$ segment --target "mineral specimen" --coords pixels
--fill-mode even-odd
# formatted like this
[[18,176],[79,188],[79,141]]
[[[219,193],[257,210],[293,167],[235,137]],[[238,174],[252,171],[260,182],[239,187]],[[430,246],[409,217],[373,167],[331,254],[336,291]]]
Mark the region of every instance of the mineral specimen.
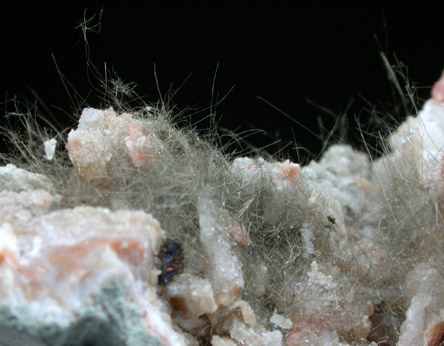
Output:
[[84,108],[77,129],[69,131],[65,152],[57,150],[56,139],[35,139],[43,145],[29,163],[8,158],[10,163],[0,169],[0,343],[8,343],[14,337],[19,345],[105,345],[128,346],[150,345],[279,346],[337,346],[358,345],[439,346],[444,340],[443,212],[444,83],[444,77],[433,88],[431,96],[417,116],[410,116],[389,136],[387,149],[376,161],[344,144],[331,145],[319,159],[303,167],[288,160],[282,162],[258,157],[234,157],[226,155],[192,131],[179,129],[160,108],[119,114],[111,108],[104,110]]

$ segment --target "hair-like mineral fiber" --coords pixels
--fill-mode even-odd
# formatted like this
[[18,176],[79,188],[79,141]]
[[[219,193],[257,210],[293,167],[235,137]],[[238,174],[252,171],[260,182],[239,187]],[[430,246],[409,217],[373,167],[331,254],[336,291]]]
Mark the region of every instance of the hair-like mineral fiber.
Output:
[[[212,107],[209,111],[210,123],[215,125],[205,132],[199,131],[192,125],[184,112],[177,112],[167,96],[154,104],[148,104],[138,97],[129,85],[116,78],[110,78],[108,70],[103,78],[90,63],[90,72],[102,82],[103,102],[98,106],[103,109],[112,107],[120,113],[127,112],[144,121],[148,131],[156,136],[163,144],[161,159],[156,164],[143,167],[132,167],[125,164],[114,167],[114,175],[97,184],[81,177],[73,166],[65,149],[67,130],[59,131],[49,124],[41,125],[43,117],[35,107],[23,113],[17,111],[6,115],[9,124],[3,125],[2,132],[9,142],[9,154],[0,154],[2,160],[33,172],[43,174],[51,180],[54,193],[62,197],[56,208],[67,208],[82,205],[101,206],[113,209],[126,208],[143,210],[157,218],[169,238],[181,244],[185,255],[184,272],[203,276],[206,255],[199,236],[198,198],[204,195],[214,197],[246,231],[251,242],[249,246],[237,245],[235,250],[242,262],[246,286],[242,292],[244,299],[250,303],[264,325],[269,326],[267,321],[275,309],[289,318],[298,312],[294,308],[294,281],[313,260],[305,256],[301,231],[303,225],[309,225],[314,232],[314,247],[322,254],[332,257],[328,242],[330,231],[336,226],[333,218],[326,219],[323,211],[329,203],[322,200],[315,206],[307,205],[311,192],[303,177],[297,187],[287,192],[277,191],[269,174],[261,173],[258,181],[243,179],[233,173],[231,162],[238,156],[267,156],[270,163],[276,160],[259,150],[246,151],[237,154],[229,153],[229,144],[221,147],[216,126],[216,117]],[[371,291],[377,305],[373,319],[374,326],[371,336],[380,341],[383,333],[391,346],[396,342],[399,327],[405,317],[407,301],[401,288],[407,274],[417,262],[433,262],[437,270],[443,274],[442,203],[432,187],[422,184],[412,161],[404,161],[402,165],[385,162],[387,175],[374,177],[379,197],[366,202],[366,209],[372,220],[379,220],[380,238],[375,240],[390,254],[390,276],[382,280],[376,280],[365,284],[365,289]],[[52,160],[44,159],[42,141],[57,138],[56,154]],[[359,227],[366,222],[360,215],[353,215],[345,221],[348,227]],[[380,148],[372,148],[367,144],[368,153],[375,158],[390,151],[382,142]],[[401,94],[402,104],[414,111],[417,102],[413,96]],[[83,102],[75,105],[74,118],[85,105]],[[389,68],[397,85],[401,69],[396,72]],[[384,120],[375,113],[375,120],[384,124]],[[232,142],[238,142],[246,139],[233,136]],[[392,300],[378,299],[390,296]],[[262,269],[267,267],[266,276]]]

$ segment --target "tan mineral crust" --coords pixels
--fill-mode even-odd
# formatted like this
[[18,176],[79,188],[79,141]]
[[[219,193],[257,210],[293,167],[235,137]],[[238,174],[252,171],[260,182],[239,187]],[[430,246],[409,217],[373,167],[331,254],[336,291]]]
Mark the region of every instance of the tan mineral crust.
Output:
[[[438,222],[428,222],[435,210],[442,208],[443,184],[444,108],[441,79],[418,115],[410,117],[388,138],[389,150],[375,161],[345,145],[332,145],[321,158],[303,167],[289,161],[277,162],[261,158],[237,157],[228,164],[224,184],[239,184],[239,192],[199,179],[193,191],[199,189],[193,207],[186,211],[198,231],[189,235],[200,247],[197,261],[186,247],[184,257],[175,253],[163,257],[159,254],[174,232],[158,221],[149,208],[113,208],[113,199],[106,204],[65,206],[64,199],[49,177],[8,164],[0,170],[0,344],[15,338],[17,345],[126,345],[303,346],[391,345],[406,346],[439,346],[444,340],[444,284],[442,250],[443,229]],[[156,131],[155,120],[128,113],[119,114],[111,108],[104,110],[85,108],[76,127],[67,136],[66,149],[72,164],[71,180],[80,182],[90,190],[106,192],[121,183],[121,174],[145,172],[144,179],[150,179],[150,171],[175,154],[167,140],[175,134]],[[404,206],[420,205],[411,194],[400,193],[411,187],[426,191],[428,202],[421,202],[421,208],[405,212]],[[56,141],[44,142],[45,154],[42,160],[57,161]],[[411,179],[415,182],[396,190],[396,182]],[[250,212],[256,203],[262,203],[261,213]],[[237,210],[230,205],[237,197],[242,201]],[[426,215],[415,224],[413,215]],[[174,260],[172,267],[166,266],[171,256]]]

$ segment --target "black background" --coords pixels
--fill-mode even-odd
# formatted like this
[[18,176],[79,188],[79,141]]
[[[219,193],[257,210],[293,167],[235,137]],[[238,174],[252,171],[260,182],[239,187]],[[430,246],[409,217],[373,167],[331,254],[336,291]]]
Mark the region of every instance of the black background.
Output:
[[[279,141],[267,149],[273,153],[285,147],[278,155],[298,160],[294,143],[308,148],[315,156],[322,148],[322,142],[302,126],[320,134],[317,118],[321,118],[326,129],[331,129],[335,119],[312,104],[327,108],[338,116],[345,112],[350,101],[354,100],[347,113],[349,120],[349,140],[359,143],[354,117],[359,118],[364,129],[368,127],[368,109],[374,105],[378,111],[392,110],[392,105],[397,105],[379,51],[384,51],[393,65],[400,61],[407,67],[408,75],[419,102],[428,97],[431,85],[439,78],[443,67],[443,27],[439,9],[422,6],[408,8],[399,4],[371,6],[315,3],[311,5],[281,4],[252,4],[235,2],[220,4],[192,3],[129,3],[125,5],[111,2],[95,5],[78,2],[53,7],[39,3],[2,7],[1,81],[2,113],[13,111],[13,102],[7,102],[16,96],[29,105],[37,103],[44,114],[60,127],[75,123],[62,110],[73,114],[81,106],[104,106],[99,93],[91,90],[100,84],[91,67],[88,71],[82,31],[77,26],[86,18],[97,15],[87,26],[93,30],[103,7],[100,33],[87,32],[91,61],[100,74],[104,73],[104,66],[115,71],[124,82],[135,82],[137,93],[153,103],[159,99],[154,74],[154,65],[162,96],[186,82],[172,99],[178,110],[187,109],[194,123],[205,116],[212,101],[213,80],[217,69],[214,90],[221,97],[231,90],[227,98],[216,107],[220,128],[238,132],[254,129],[264,130],[247,140],[256,147]],[[53,55],[61,72],[84,99],[71,100],[64,88],[54,63]],[[298,125],[257,97],[270,102],[303,125]],[[406,116],[404,109],[395,116]],[[415,111],[409,105],[407,113]],[[208,126],[204,120],[198,126]]]

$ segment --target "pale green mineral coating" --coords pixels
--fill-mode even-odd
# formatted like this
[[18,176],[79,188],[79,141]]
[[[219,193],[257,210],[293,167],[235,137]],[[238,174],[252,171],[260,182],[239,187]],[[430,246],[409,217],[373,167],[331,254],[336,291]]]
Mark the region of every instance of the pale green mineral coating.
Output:
[[[159,339],[148,334],[142,317],[142,313],[136,306],[125,299],[126,288],[122,283],[115,282],[107,285],[101,290],[99,295],[89,304],[73,314],[79,317],[78,321],[65,325],[61,325],[43,320],[36,320],[31,318],[29,310],[26,306],[15,307],[7,306],[0,307],[0,330],[6,331],[0,339],[0,345],[23,346],[79,346],[83,345],[108,346],[160,346],[164,345]],[[15,343],[9,343],[16,335],[20,335],[21,340],[16,340]]]

